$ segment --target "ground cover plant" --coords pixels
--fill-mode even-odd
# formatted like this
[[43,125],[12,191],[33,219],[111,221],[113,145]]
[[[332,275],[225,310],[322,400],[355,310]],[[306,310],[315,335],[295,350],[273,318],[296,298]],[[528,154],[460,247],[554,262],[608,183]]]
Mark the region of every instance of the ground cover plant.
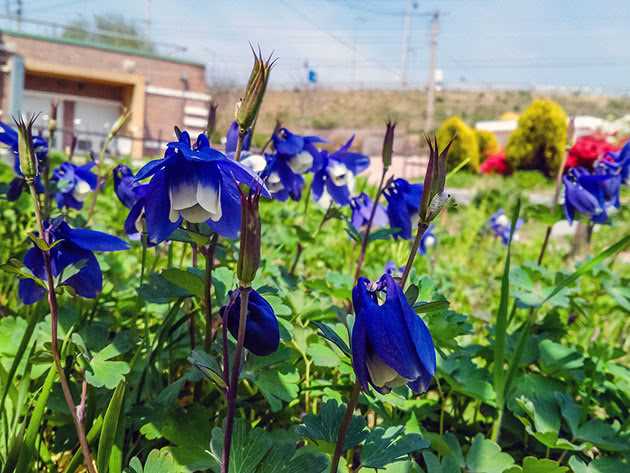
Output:
[[[163,155],[141,166],[106,157],[105,148],[93,163],[48,151],[56,133],[54,120],[44,137],[34,133],[32,121],[1,124],[0,139],[7,147],[12,164],[2,169],[0,272],[0,376],[1,387],[0,456],[3,471],[31,471],[160,473],[205,471],[241,473],[368,471],[445,473],[588,473],[628,471],[630,444],[628,341],[630,224],[626,205],[630,146],[601,154],[591,168],[574,167],[542,186],[552,198],[549,206],[534,201],[522,184],[525,178],[493,176],[468,204],[456,203],[448,188],[459,180],[466,185],[476,177],[447,166],[451,141],[425,137],[431,153],[424,181],[411,183],[389,173],[395,130],[393,122],[383,127],[382,178],[375,188],[360,176],[371,160],[353,149],[351,136],[339,149],[324,148],[320,136],[302,136],[282,123],[259,149],[251,139],[274,61],[259,54],[229,130],[215,130],[216,116],[209,116],[207,133],[194,137],[178,128]],[[565,220],[576,221],[576,238],[555,236],[552,227]],[[207,142],[212,133],[226,134],[222,150]],[[109,142],[129,118],[124,114],[107,137]]]

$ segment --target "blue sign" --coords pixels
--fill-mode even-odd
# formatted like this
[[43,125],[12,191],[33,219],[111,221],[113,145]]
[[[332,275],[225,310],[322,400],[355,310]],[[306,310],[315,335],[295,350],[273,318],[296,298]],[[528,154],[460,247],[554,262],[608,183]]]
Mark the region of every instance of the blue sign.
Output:
[[317,82],[317,73],[315,70],[311,69],[309,69],[308,72],[308,81],[313,84]]

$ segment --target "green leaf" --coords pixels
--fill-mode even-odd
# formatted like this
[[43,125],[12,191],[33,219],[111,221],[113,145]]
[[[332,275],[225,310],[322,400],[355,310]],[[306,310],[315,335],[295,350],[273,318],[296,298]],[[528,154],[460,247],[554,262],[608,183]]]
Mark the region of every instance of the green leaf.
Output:
[[200,298],[204,297],[204,281],[199,277],[191,272],[176,268],[170,268],[163,271],[162,275],[167,281],[181,289],[185,290],[190,294]]
[[140,287],[139,292],[140,297],[146,301],[159,304],[165,304],[180,298],[191,296],[191,292],[170,282],[162,275],[155,273],[149,274],[146,282]]
[[105,387],[108,389],[113,389],[117,387],[120,382],[124,379],[124,376],[130,372],[130,368],[127,362],[121,361],[111,361],[111,359],[121,354],[114,344],[110,344],[94,355],[90,363],[90,367],[91,371],[86,372],[86,379],[88,383],[96,387]]
[[438,301],[426,302],[417,302],[413,304],[413,308],[418,314],[434,312],[439,311],[445,311],[449,308],[450,304],[447,300],[439,300]]
[[325,455],[302,451],[306,449],[300,449],[296,450],[294,445],[290,443],[275,442],[270,451],[256,470],[256,473],[320,473],[327,469],[329,463]]
[[484,438],[483,434],[477,434],[474,439],[466,457],[466,464],[470,473],[502,473],[514,464],[514,460],[509,454],[502,452],[499,446],[494,442]]
[[[270,437],[264,430],[257,428],[248,431],[245,422],[241,419],[235,419],[234,424],[230,457],[229,473],[254,473],[274,444]],[[210,451],[215,460],[220,464],[223,448],[224,434],[222,429],[215,427],[212,431],[212,439],[210,447]]]
[[338,347],[343,353],[349,357],[351,357],[351,351],[349,347],[345,341],[329,326],[319,321],[315,321],[311,323],[316,326],[319,330],[319,334],[326,339]]
[[187,469],[177,464],[172,453],[165,448],[158,450],[152,450],[149,454],[145,463],[143,466],[138,457],[134,457],[130,462],[129,467],[124,471],[127,473],[183,473],[187,471]]
[[419,296],[420,290],[418,286],[414,284],[410,284],[408,288],[405,291],[405,297],[408,303],[413,306],[418,298]]
[[35,459],[35,442],[40,429],[42,425],[42,421],[46,408],[49,396],[54,382],[56,378],[56,370],[54,364],[51,364],[44,383],[38,396],[25,433],[22,447],[20,451],[15,471],[15,473],[27,473],[31,471],[32,464]]
[[31,279],[41,287],[47,290],[47,285],[44,281],[33,274],[27,267],[23,265],[22,261],[12,258],[8,262],[0,265],[0,269],[6,272],[17,275],[19,278],[26,279]]
[[410,454],[429,447],[430,444],[418,433],[404,434],[404,428],[402,427],[391,427],[386,430],[381,427],[376,427],[369,433],[361,450],[361,465],[370,468],[383,468],[389,464],[407,459]]
[[[300,435],[311,439],[316,442],[322,441],[332,444],[336,443],[341,422],[344,416],[346,409],[345,405],[339,405],[336,400],[330,399],[321,408],[319,414],[315,415],[311,414],[307,415],[303,418],[303,423],[296,428],[296,432]],[[367,437],[368,433],[365,420],[362,416],[353,415],[344,440],[343,451],[347,450],[354,447],[363,441]]]
[[594,460],[590,464],[586,464],[576,456],[572,456],[568,463],[574,473],[619,473],[628,471],[630,465],[626,462],[624,462],[619,459],[612,457],[600,457]]
[[560,465],[555,461],[548,459],[540,459],[529,456],[524,458],[522,467],[518,466],[515,466],[505,471],[505,473],[564,473],[568,472],[568,468]]
[[584,358],[577,350],[570,348],[546,339],[539,342],[540,366],[543,371],[550,375],[560,375],[569,373],[581,369],[584,365]]
[[199,349],[195,349],[188,358],[188,361],[206,376],[210,380],[216,384],[219,388],[224,389],[226,386],[225,382],[223,378],[222,369],[215,357]]
[[103,424],[99,440],[97,456],[97,470],[101,473],[108,473],[110,458],[116,436],[124,398],[125,390],[125,385],[124,380],[121,380],[114,392],[105,413]]
[[576,439],[588,442],[603,450],[614,452],[624,452],[630,450],[630,436],[626,433],[622,434],[619,430],[619,425],[616,429],[611,425],[599,419],[592,419],[580,426],[576,434]]
[[368,238],[369,242],[380,240],[388,240],[393,235],[395,234],[400,230],[396,227],[392,228],[390,227],[388,228],[382,228],[373,232],[371,232]]
[[281,368],[260,370],[256,374],[254,380],[255,383],[269,403],[273,412],[278,412],[282,407],[282,401],[289,403],[298,397],[299,389],[298,384],[300,380],[299,372],[295,369],[287,367]]
[[510,283],[511,246],[517,220],[519,216],[521,204],[520,197],[517,202],[512,215],[510,231],[503,273],[501,283],[501,288],[499,306],[496,318],[493,368],[493,385],[497,398],[499,409],[502,409],[505,396],[504,387],[505,389],[505,350],[507,337],[508,319],[508,311]]
[[606,259],[626,249],[630,244],[630,235],[626,236],[603,251],[593,258],[586,262],[581,264],[571,275],[562,279],[555,287],[542,303],[547,302],[562,290],[575,282],[583,275],[589,272]]
[[333,368],[339,366],[340,362],[340,357],[334,350],[325,345],[318,343],[313,343],[308,345],[307,352],[315,366]]

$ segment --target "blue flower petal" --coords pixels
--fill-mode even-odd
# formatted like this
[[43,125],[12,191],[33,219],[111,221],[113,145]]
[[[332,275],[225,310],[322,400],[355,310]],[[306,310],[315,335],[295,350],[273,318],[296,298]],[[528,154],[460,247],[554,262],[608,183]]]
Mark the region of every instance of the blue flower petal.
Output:
[[[248,311],[246,325],[244,346],[253,353],[259,356],[264,356],[269,355],[278,349],[280,338],[278,322],[272,307],[257,291],[251,290],[249,294]],[[229,307],[227,316],[228,328],[233,337],[237,338],[240,319],[240,309],[241,305],[240,294],[238,294],[235,300]]]

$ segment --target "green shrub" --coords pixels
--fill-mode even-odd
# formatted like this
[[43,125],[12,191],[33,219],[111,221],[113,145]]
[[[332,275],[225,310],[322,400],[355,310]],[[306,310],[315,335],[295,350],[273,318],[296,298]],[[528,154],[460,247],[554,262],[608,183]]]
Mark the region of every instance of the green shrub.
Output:
[[495,134],[487,130],[475,130],[478,145],[480,162],[481,164],[489,156],[498,153],[500,150],[500,146]]
[[560,165],[566,144],[567,122],[567,115],[561,107],[553,101],[545,99],[537,99],[524,112],[518,120],[518,127],[510,137],[506,149],[506,158],[513,169],[538,170],[548,177],[556,174]]
[[437,137],[440,148],[445,147],[454,135],[455,139],[450,149],[448,157],[448,166],[450,170],[455,167],[465,160],[469,159],[468,163],[466,167],[476,172],[479,172],[479,151],[475,131],[465,123],[462,119],[457,116],[453,116],[445,120],[440,126],[437,131]]

